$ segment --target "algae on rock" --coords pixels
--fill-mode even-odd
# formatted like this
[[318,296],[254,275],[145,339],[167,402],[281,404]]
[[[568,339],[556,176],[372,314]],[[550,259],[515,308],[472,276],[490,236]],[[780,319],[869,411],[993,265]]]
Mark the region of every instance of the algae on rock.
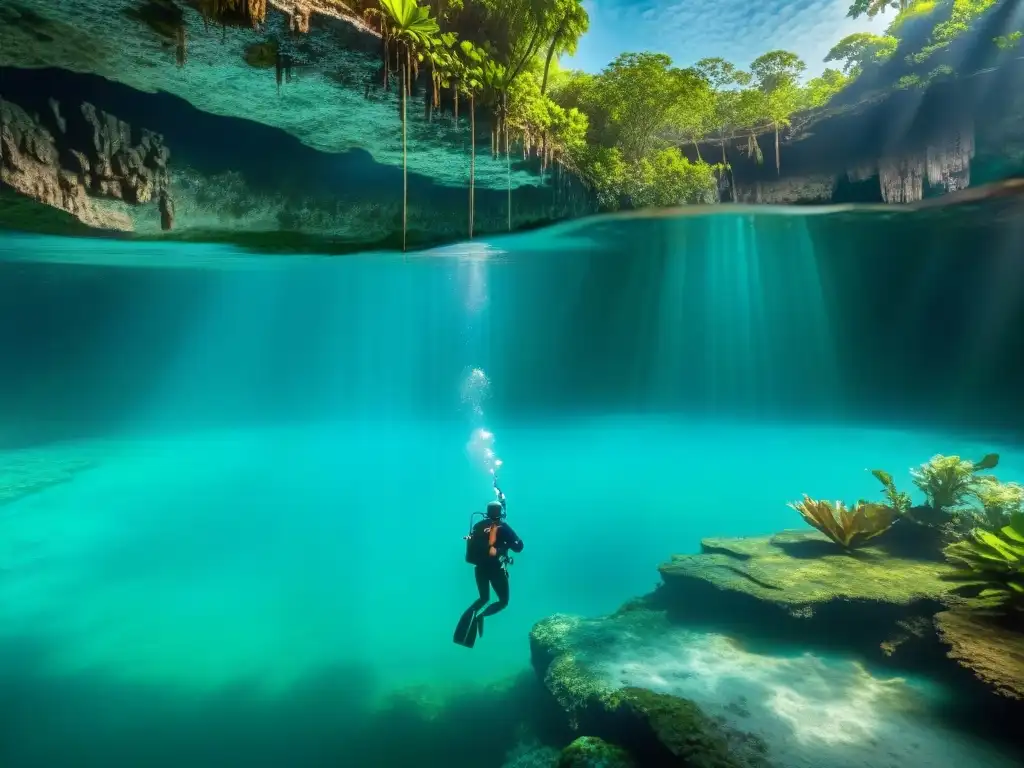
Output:
[[965,604],[937,614],[935,621],[941,639],[949,646],[948,655],[1001,695],[1013,699],[1024,700],[1024,627],[1008,625],[998,617],[992,616]]
[[578,738],[562,750],[556,768],[634,768],[635,762],[628,752],[597,737],[584,736]]
[[658,568],[665,582],[701,581],[719,590],[744,593],[758,599],[783,606],[812,606],[837,599],[907,605],[920,600],[939,600],[953,588],[941,578],[954,570],[951,565],[893,557],[878,546],[870,546],[859,550],[855,558],[838,549],[823,535],[817,532],[786,531],[773,536],[732,539],[706,539],[702,541],[702,554],[677,555]]
[[[654,692],[641,687],[616,684],[609,675],[608,662],[622,653],[631,654],[649,638],[671,636],[672,630],[663,613],[638,609],[605,619],[587,620],[559,615],[538,622],[531,632],[531,658],[536,672],[561,708],[572,730],[598,736],[625,749],[639,765],[680,766],[705,766],[709,768],[751,768],[764,765],[764,744],[751,734],[741,733],[704,713],[697,704],[674,695]],[[589,765],[585,763],[564,763],[568,765]]]

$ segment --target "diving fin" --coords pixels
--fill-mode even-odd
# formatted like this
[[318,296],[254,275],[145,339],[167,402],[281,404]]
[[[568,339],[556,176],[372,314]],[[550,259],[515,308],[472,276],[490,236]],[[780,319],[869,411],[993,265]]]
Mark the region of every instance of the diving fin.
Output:
[[482,637],[484,633],[484,617],[482,613],[481,615],[477,616],[475,622],[477,626],[478,630],[478,636]]
[[474,645],[478,635],[479,629],[474,610],[470,608],[461,617],[454,632],[453,641],[458,644],[471,649]]

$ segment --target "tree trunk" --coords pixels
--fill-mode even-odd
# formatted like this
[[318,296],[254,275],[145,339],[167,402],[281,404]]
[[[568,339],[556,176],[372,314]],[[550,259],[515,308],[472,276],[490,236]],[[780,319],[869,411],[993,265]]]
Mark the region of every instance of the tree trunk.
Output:
[[402,70],[402,81],[401,88],[402,92],[401,107],[402,143],[403,157],[403,218],[402,249],[404,253],[406,249],[407,213],[407,144],[406,121],[406,101],[408,74],[408,68],[403,65]]
[[470,93],[471,127],[471,154],[470,175],[469,198],[469,238],[472,239],[474,227],[474,208],[475,202],[474,198],[475,178],[475,97]]
[[781,176],[780,165],[780,153],[779,130],[779,126],[777,122],[774,124],[775,130],[775,157],[776,161],[777,175]]
[[730,196],[733,203],[737,202],[735,179],[733,171],[727,159],[726,148],[726,143],[724,138],[721,139],[722,158],[722,162],[728,178],[730,187]]
[[695,138],[692,141],[694,145],[696,151],[698,162],[703,162],[700,151],[698,143]]
[[457,85],[453,83],[452,88],[453,92],[454,106],[454,121],[457,127],[459,118],[459,94],[458,90]]
[[510,159],[509,137],[507,119],[507,92],[502,92],[502,118],[501,123],[504,133],[504,146],[506,157],[507,168],[508,208],[508,231],[511,232],[511,182]]
[[[424,90],[424,117],[427,122],[432,122],[433,102],[433,89],[432,86]],[[432,80],[432,74],[431,76],[431,82]]]
[[554,53],[561,34],[561,26],[558,31],[552,39],[547,53],[540,92],[542,96],[545,94],[549,75],[550,64],[553,58]]

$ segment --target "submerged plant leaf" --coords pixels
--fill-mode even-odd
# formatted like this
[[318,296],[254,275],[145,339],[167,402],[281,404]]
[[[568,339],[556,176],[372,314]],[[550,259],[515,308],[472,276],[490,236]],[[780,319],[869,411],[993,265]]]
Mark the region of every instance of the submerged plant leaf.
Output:
[[892,525],[897,515],[896,509],[888,506],[860,501],[850,509],[841,501],[814,500],[805,494],[803,500],[788,505],[801,514],[805,521],[816,528],[838,544],[848,549],[856,548],[872,538],[882,533]]
[[976,463],[955,455],[951,456],[937,455],[926,463],[911,471],[914,484],[926,495],[929,505],[936,509],[950,511],[960,506],[980,480],[975,472],[994,468],[998,463],[998,454],[988,454]]
[[881,482],[885,486],[892,486],[894,483],[892,475],[884,470],[876,469],[871,471],[873,476]]
[[910,509],[912,505],[912,501],[908,493],[896,490],[892,475],[884,470],[876,469],[871,471],[872,475],[882,484],[885,490],[885,494],[890,506],[901,516],[906,514]]
[[974,471],[981,471],[994,469],[998,465],[999,459],[999,455],[995,453],[991,453],[985,455],[980,461],[974,463]]
[[949,560],[960,568],[947,578],[962,583],[956,588],[973,590],[991,607],[1024,608],[1024,514],[1018,512],[1012,516],[1010,524],[995,532],[979,529],[972,531],[971,538],[951,544],[945,548],[944,553]]
[[978,503],[981,507],[982,515],[978,516],[981,523],[990,529],[997,530],[1008,524],[1013,516],[1021,512],[1024,507],[1024,486],[1012,482],[1004,483],[999,481],[995,476],[980,476],[972,487],[972,493]]

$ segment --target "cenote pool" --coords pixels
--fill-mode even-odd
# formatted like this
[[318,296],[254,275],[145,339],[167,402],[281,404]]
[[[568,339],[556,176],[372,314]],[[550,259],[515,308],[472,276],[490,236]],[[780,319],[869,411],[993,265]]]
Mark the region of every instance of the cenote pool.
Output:
[[[803,209],[737,210],[713,215],[595,220],[424,253],[284,258],[211,247],[0,235],[0,761],[5,766],[555,766],[561,748],[592,726],[555,694],[533,627],[600,622],[570,654],[587,680],[684,697],[758,743],[757,764],[814,768],[1018,766],[1021,758],[989,713],[1005,705],[970,675],[930,676],[920,657],[873,657],[859,650],[688,622],[685,603],[668,612],[615,613],[662,582],[658,564],[701,551],[701,539],[813,531],[788,504],[802,499],[881,500],[882,489],[869,470],[884,469],[922,505],[909,471],[941,453],[973,460],[998,452],[998,478],[1024,483],[1024,303],[1019,254],[1005,248],[1006,226],[983,215]],[[495,472],[524,548],[509,568],[511,599],[470,650],[451,641],[458,618],[476,596],[472,567],[463,560],[470,517],[492,500]]]

